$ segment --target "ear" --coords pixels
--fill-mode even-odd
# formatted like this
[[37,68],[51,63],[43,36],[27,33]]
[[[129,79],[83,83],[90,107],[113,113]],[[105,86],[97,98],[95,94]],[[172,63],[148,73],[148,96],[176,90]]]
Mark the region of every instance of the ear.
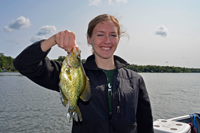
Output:
[[88,44],[91,44],[91,40],[89,36],[87,34],[87,40]]

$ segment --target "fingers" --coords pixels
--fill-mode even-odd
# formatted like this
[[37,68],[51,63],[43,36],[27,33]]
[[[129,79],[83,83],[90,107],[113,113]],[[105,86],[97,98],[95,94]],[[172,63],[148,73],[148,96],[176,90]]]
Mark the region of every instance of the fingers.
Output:
[[65,50],[69,53],[71,50],[75,45],[75,34],[74,33],[69,31],[70,32],[66,32],[66,34],[65,38],[66,38],[63,44],[66,49]]
[[70,53],[73,47],[79,47],[76,45],[75,38],[75,33],[72,32],[68,30],[64,30],[66,31],[62,31],[55,35],[55,42],[57,42],[57,45],[62,48],[64,49],[69,53]]

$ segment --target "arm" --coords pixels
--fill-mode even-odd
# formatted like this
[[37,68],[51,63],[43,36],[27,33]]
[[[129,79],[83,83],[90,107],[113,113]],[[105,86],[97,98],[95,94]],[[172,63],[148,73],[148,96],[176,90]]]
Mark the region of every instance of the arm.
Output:
[[13,63],[16,69],[22,74],[26,76],[31,80],[40,85],[49,89],[55,90],[58,91],[59,89],[58,85],[59,79],[59,75],[61,67],[62,64],[58,62],[47,59],[46,56],[50,50],[49,48],[46,52],[45,51],[44,53],[41,47],[41,45],[42,42],[46,42],[43,40],[38,42],[37,42],[29,46],[19,54],[16,58]]
[[17,56],[13,63],[16,69],[22,74],[26,76],[33,81],[38,84],[49,89],[59,91],[58,82],[59,84],[59,75],[61,67],[62,64],[58,62],[47,59],[46,56],[50,50],[52,46],[56,45],[56,43],[61,48],[65,50],[69,53],[70,53],[72,48],[77,46],[75,40],[75,34],[70,31],[66,30],[60,32],[49,38],[47,40],[43,40],[35,43],[28,47]]
[[153,127],[153,120],[151,108],[149,97],[147,92],[143,78],[141,76],[140,85],[139,95],[138,102],[137,113],[136,115],[137,119],[137,123],[138,133],[152,133],[154,132]]

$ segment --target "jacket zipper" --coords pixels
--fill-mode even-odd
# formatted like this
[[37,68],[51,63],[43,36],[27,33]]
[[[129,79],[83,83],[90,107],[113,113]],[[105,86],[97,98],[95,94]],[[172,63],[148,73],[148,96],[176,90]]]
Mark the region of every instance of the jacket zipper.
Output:
[[[119,69],[116,69],[114,74],[113,77],[113,83],[112,81],[113,85],[112,84],[113,88],[113,89],[111,90],[116,92],[116,94],[115,96],[116,96],[116,101],[113,101],[117,103],[117,110],[116,110],[118,114],[119,112],[120,114],[120,103],[121,99],[120,96],[119,81],[117,80],[117,76],[114,76],[118,74],[116,74],[118,70]],[[113,104],[112,105],[112,110],[115,109],[116,109]],[[112,102],[114,98],[112,96]],[[114,86],[115,86],[115,90],[114,91]],[[111,93],[114,94],[115,94],[114,92]]]
[[119,82],[116,82],[117,94],[117,113],[120,113],[120,100],[121,102],[120,93],[119,86]]

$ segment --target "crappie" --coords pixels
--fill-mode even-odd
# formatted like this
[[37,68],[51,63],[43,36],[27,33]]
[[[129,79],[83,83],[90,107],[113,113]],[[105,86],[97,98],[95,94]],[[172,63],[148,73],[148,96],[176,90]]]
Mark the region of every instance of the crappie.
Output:
[[72,117],[77,123],[78,121],[78,117],[81,122],[82,120],[82,116],[78,106],[77,107],[77,102],[79,98],[80,97],[83,101],[87,101],[90,99],[91,95],[90,91],[90,87],[88,78],[87,78],[81,62],[80,54],[81,52],[78,47],[74,47],[72,50],[72,52],[66,56],[65,60],[63,62],[60,74],[59,76],[60,80],[59,84],[60,88],[60,92],[61,100],[64,106],[69,102],[69,106],[67,115],[69,123]]

